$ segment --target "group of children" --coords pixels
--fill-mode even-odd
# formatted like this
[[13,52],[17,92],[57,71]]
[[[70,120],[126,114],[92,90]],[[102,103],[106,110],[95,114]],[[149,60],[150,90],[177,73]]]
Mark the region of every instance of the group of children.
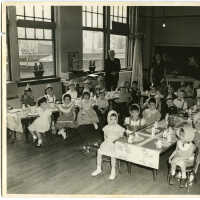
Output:
[[[140,92],[137,88],[137,84],[134,82],[132,88],[127,81],[119,88],[120,94],[118,99],[111,100],[107,100],[106,96],[105,89],[97,86],[93,92],[91,92],[88,82],[85,85],[81,99],[78,105],[75,103],[79,93],[76,90],[75,83],[70,82],[68,91],[62,96],[62,104],[57,105],[60,114],[57,120],[56,125],[57,129],[62,129],[66,127],[75,128],[84,125],[92,125],[95,130],[100,129],[104,135],[103,142],[98,150],[97,161],[97,169],[92,174],[92,176],[96,176],[101,173],[101,163],[103,152],[111,152],[111,157],[114,150],[114,142],[124,135],[125,132],[132,132],[145,125],[148,125],[160,120],[167,113],[171,115],[176,113],[180,110],[184,111],[184,110],[188,109],[188,102],[184,98],[189,89],[180,88],[175,94],[172,87],[166,87],[166,94],[152,85],[147,95],[146,101],[142,106],[140,103]],[[47,85],[44,96],[37,101],[39,108],[39,116],[29,127],[29,129],[32,134],[34,142],[37,140],[36,146],[40,147],[42,144],[42,138],[41,134],[49,130],[51,125],[51,117],[52,111],[48,105],[52,103],[56,104],[56,99],[53,90],[53,86]],[[191,163],[194,152],[194,144],[193,146],[194,137],[188,137],[188,130],[180,129],[178,136],[179,138],[175,152],[170,157],[169,161],[171,164],[171,173],[174,178],[175,173],[175,169],[177,165],[181,167],[183,180],[186,178],[185,169],[187,165]],[[30,105],[34,102],[30,87],[29,89],[24,91],[24,95],[21,102],[26,105]],[[116,159],[112,156],[111,161],[112,170],[109,179],[113,180],[116,175]],[[197,123],[195,136],[200,142],[200,125]]]

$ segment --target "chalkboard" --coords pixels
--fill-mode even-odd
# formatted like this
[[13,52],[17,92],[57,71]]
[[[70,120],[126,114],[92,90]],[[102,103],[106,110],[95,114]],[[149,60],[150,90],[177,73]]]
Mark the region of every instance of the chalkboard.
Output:
[[174,74],[185,75],[190,76],[197,79],[200,79],[200,47],[192,47],[172,46],[155,46],[155,53],[159,53],[167,64],[167,73],[170,74]]

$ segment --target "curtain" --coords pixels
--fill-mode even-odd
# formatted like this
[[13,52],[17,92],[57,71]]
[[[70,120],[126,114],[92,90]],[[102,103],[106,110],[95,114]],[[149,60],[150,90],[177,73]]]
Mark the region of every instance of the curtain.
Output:
[[138,83],[138,89],[139,87],[140,91],[143,91],[143,70],[142,53],[142,43],[141,39],[137,36],[135,40],[134,51],[133,58],[132,73],[131,80],[131,84],[133,81],[137,81]]
[[142,34],[139,34],[138,31],[138,23],[139,9],[140,8],[136,7],[135,12],[135,25],[134,34],[135,32],[134,39],[134,44],[132,58],[132,69],[131,82],[131,86],[133,81],[137,81],[138,85],[138,89],[139,87],[140,91],[143,91],[143,70],[142,53]]

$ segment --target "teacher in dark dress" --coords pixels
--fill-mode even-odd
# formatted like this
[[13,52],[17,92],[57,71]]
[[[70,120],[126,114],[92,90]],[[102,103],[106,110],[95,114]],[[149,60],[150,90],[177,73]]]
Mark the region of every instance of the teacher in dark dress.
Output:
[[105,60],[105,70],[104,68],[105,74],[105,82],[107,91],[115,90],[117,88],[119,79],[119,72],[121,68],[120,61],[118,58],[115,58],[115,54],[114,50],[110,50],[108,53],[109,56],[108,59]]

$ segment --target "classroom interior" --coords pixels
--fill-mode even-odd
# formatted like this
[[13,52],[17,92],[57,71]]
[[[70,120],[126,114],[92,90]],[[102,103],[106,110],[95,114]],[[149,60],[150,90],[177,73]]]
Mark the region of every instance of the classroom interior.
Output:
[[[124,4],[118,6],[108,5],[70,5],[20,4],[5,6],[5,18],[6,38],[4,42],[6,51],[6,61],[3,66],[6,70],[5,84],[6,88],[6,105],[7,105],[4,141],[6,140],[4,162],[6,158],[6,172],[4,176],[6,183],[5,191],[7,195],[74,195],[106,196],[135,195],[169,195],[173,196],[200,195],[200,154],[196,153],[200,146],[200,128],[196,124],[200,117],[200,6],[131,6]],[[199,137],[198,144],[193,140],[186,143],[194,146],[194,161],[190,169],[186,167],[187,180],[182,185],[182,179],[171,175],[170,155],[177,149],[176,142],[179,137],[176,125],[171,126],[176,136],[165,146],[160,146],[158,141],[168,140],[163,134],[164,128],[157,129],[157,121],[160,125],[172,113],[168,114],[165,104],[169,100],[174,100],[184,90],[187,105],[187,109],[177,107],[177,114],[181,119],[181,127],[190,126],[189,133]],[[124,124],[132,109],[136,109],[142,119],[149,99],[159,107],[160,115],[159,120],[155,120],[152,128],[145,127],[145,133],[134,134],[140,129],[130,132],[126,131],[129,126]],[[104,133],[104,126],[108,126],[107,118],[110,110],[115,110],[119,126],[126,132],[108,147],[113,148],[116,152],[112,154],[110,149],[104,154],[102,149],[106,139]],[[36,109],[45,103],[44,99],[49,89],[53,92],[53,102],[49,103],[52,110],[48,130],[44,133],[35,134],[38,124],[46,128],[47,117],[39,119],[35,115]],[[64,112],[60,107],[65,100],[67,92],[73,85],[77,93],[76,100],[70,96],[69,100],[73,102],[73,126],[69,118],[65,123],[60,119]],[[87,94],[91,101],[99,98],[100,93],[106,96],[107,107],[102,112],[97,105],[84,112],[84,99]],[[113,72],[108,72],[106,63],[110,56],[110,50],[114,50],[115,56],[120,63],[120,70]],[[161,76],[153,69],[158,53],[165,69],[161,72]],[[98,167],[97,156],[102,155],[101,166],[102,172],[93,177],[92,172]],[[30,92],[36,104],[29,106],[25,99],[26,92]],[[107,87],[113,84],[112,77],[118,76],[117,85],[110,91]],[[174,90],[175,97],[169,96],[169,88]],[[130,139],[131,134],[138,137],[138,142]],[[115,176],[109,176],[113,169],[115,164]],[[91,123],[81,123],[88,117]],[[137,89],[137,93],[133,93],[133,84]],[[153,128],[159,131],[153,134]],[[191,173],[194,177],[190,183]],[[113,165],[112,157],[116,157]],[[156,96],[159,91],[158,103]],[[114,128],[109,131],[114,133]]]

